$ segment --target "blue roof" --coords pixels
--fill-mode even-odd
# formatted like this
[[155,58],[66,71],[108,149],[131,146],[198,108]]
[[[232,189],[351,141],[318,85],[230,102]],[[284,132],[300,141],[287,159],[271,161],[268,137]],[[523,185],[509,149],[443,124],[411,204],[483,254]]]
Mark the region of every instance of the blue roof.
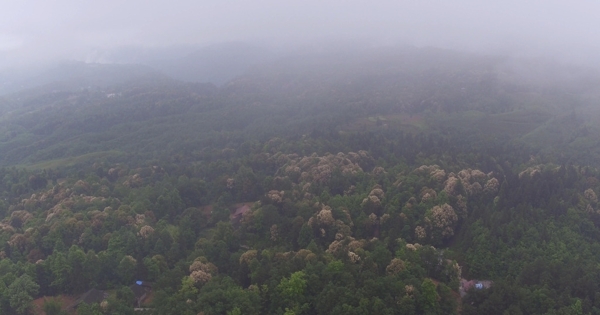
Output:
[[137,286],[138,285],[142,285],[143,283],[143,281],[136,281]]

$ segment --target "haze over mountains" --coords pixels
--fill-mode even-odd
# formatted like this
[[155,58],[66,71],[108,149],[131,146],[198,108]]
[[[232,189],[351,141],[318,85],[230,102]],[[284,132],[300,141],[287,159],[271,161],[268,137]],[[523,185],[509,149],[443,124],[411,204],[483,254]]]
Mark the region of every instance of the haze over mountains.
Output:
[[[133,314],[132,289],[134,278],[156,283],[148,286],[155,297],[140,303],[156,314],[243,314],[308,314],[549,314],[600,313],[598,257],[600,222],[597,195],[600,191],[600,74],[594,69],[547,60],[415,46],[315,45],[294,50],[269,52],[256,46],[236,43],[172,55],[129,52],[126,57],[140,63],[87,63],[73,60],[21,79],[20,85],[8,86],[0,101],[0,293],[0,312],[14,314],[37,312],[30,301],[46,307],[99,288],[110,293],[102,310],[104,295],[77,308],[80,315]],[[285,293],[290,283],[298,283],[298,294]],[[479,291],[472,289],[478,278],[487,286]],[[572,283],[587,290],[571,290]]]
[[129,49],[114,52],[102,63],[64,60],[56,63],[38,67],[5,69],[0,71],[0,95],[49,84],[61,84],[65,87],[80,88],[95,86],[106,86],[112,84],[121,83],[153,72],[165,74],[174,79],[191,82],[208,82],[220,85],[247,71],[250,67],[259,63],[273,58],[275,54],[257,46],[243,43],[227,43],[218,45],[214,45],[195,50],[183,47],[166,52],[161,50]]
[[365,315],[600,314],[600,72],[599,1],[509,1],[493,3],[471,0],[378,1],[344,0],[291,2],[270,0],[236,1],[143,0],[88,2],[65,0],[46,2],[27,0],[3,4],[0,14],[0,314],[36,315],[189,314]]
[[94,63],[143,63],[150,61],[178,59],[199,50],[210,50],[225,43],[251,43],[256,47],[267,47],[275,51],[288,50],[317,43],[359,41],[368,46],[405,45],[420,47],[436,47],[462,51],[531,57],[554,58],[572,63],[598,66],[599,40],[595,33],[599,27],[596,12],[600,11],[596,1],[582,1],[574,5],[559,1],[504,1],[497,3],[483,3],[473,0],[447,1],[431,0],[416,2],[387,0],[370,3],[358,0],[318,2],[286,3],[270,0],[251,2],[233,1],[224,3],[198,2],[179,0],[167,4],[160,0],[144,1],[136,0],[125,3],[113,0],[85,5],[68,0],[60,0],[51,4],[28,0],[8,4],[0,14],[0,69],[28,67],[32,65],[48,65],[60,60],[73,60]]
[[[184,151],[240,145],[249,134],[267,139],[274,136],[293,136],[326,126],[336,132],[351,132],[373,128],[361,121],[370,117],[382,117],[387,128],[413,132],[444,133],[452,137],[464,137],[476,143],[488,138],[522,141],[532,148],[531,154],[547,154],[567,149],[575,156],[580,152],[596,151],[596,131],[599,74],[596,70],[556,62],[441,49],[406,46],[371,47],[362,45],[308,46],[292,51],[273,51],[243,42],[211,46],[191,52],[129,52],[121,57],[140,63],[89,63],[66,61],[37,73],[11,81],[13,77],[5,76],[1,113],[3,136],[0,146],[3,165],[39,163],[50,160],[70,158],[98,152],[145,154],[158,158]],[[229,139],[224,143],[214,140],[226,134]],[[417,114],[418,124],[405,120]],[[470,134],[471,127],[480,129],[477,135]],[[595,155],[586,154],[584,160],[588,163]],[[575,121],[565,118],[574,115]]]

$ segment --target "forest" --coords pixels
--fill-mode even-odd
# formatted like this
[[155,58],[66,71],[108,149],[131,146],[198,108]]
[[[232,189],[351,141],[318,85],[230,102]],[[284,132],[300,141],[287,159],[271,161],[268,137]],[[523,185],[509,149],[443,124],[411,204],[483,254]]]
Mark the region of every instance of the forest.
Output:
[[431,314],[600,314],[600,108],[600,73],[576,67],[430,48],[404,48],[292,55],[257,66],[222,85],[177,81],[157,71],[130,66],[70,64],[85,80],[55,82],[0,96],[0,314],[206,314]]

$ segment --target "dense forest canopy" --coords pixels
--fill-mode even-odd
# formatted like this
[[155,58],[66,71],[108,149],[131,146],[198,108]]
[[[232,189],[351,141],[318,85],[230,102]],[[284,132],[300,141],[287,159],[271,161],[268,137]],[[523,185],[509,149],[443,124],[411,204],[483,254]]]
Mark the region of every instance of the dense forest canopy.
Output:
[[[600,314],[600,202],[599,73],[562,65],[428,48],[402,48],[301,52],[259,64],[222,85],[178,81],[147,66],[68,64],[72,78],[0,97],[0,314],[61,314],[75,311],[79,314],[134,314],[134,305],[155,314]],[[150,297],[138,301],[136,281],[146,283]]]

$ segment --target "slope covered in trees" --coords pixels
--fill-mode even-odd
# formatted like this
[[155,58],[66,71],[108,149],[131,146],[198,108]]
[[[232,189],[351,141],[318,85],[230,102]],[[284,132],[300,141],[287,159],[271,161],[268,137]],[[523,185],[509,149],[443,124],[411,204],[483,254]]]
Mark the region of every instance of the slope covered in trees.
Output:
[[[540,68],[523,76],[511,60],[428,49],[292,56],[257,68],[221,87],[205,84],[183,83],[155,74],[127,83],[81,90],[33,91],[7,96],[2,101],[0,200],[0,312],[24,314],[32,311],[30,302],[39,296],[79,295],[94,287],[111,293],[105,303],[79,306],[79,314],[133,314],[133,293],[129,287],[137,280],[152,282],[152,301],[145,305],[156,314],[478,314],[600,314],[597,246],[600,236],[600,180],[595,143],[600,139],[593,113],[597,92],[593,75],[572,70],[573,76],[548,79]],[[491,280],[492,287],[459,295],[460,279]]]

